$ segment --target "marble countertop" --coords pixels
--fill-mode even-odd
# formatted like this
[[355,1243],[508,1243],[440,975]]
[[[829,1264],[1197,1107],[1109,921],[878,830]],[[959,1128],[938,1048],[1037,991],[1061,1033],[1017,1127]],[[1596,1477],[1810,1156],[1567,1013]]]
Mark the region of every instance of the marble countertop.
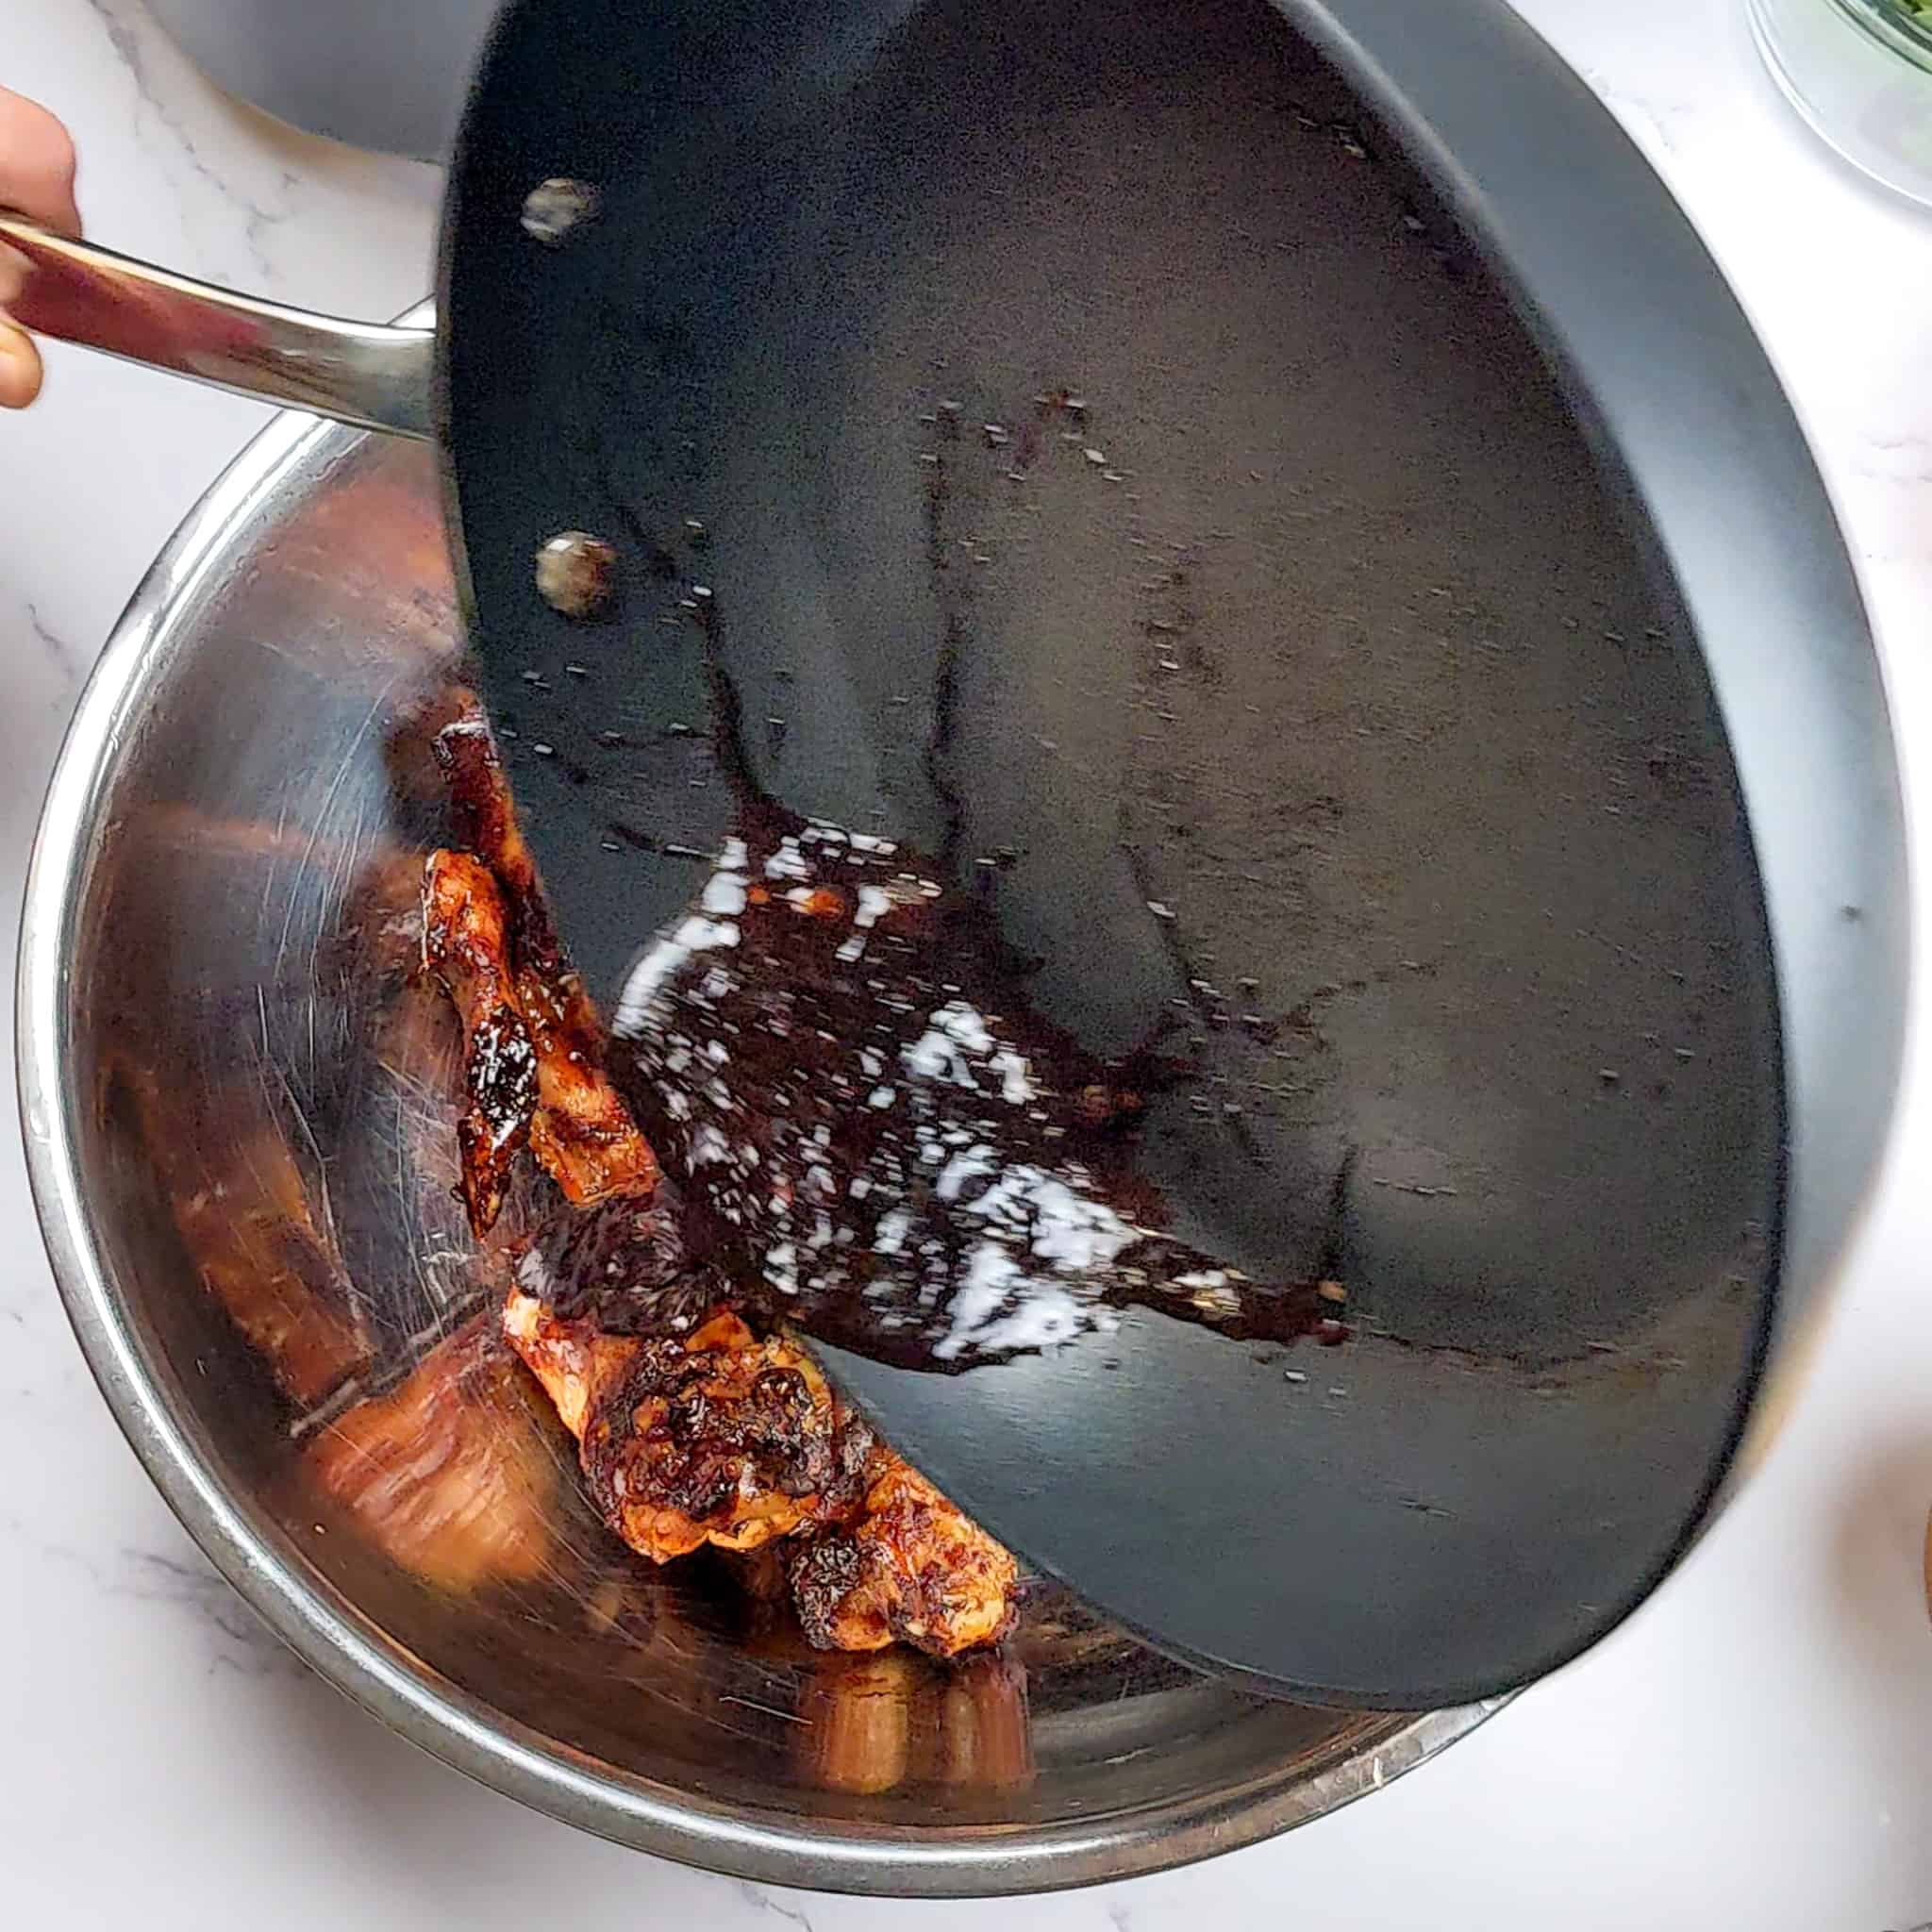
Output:
[[[785,1892],[690,1872],[585,1839],[471,1784],[380,1729],[286,1654],[203,1561],[141,1474],[88,1378],[40,1253],[11,1109],[0,1130],[0,1194],[17,1236],[0,1274],[0,1885],[8,1924],[42,1926],[276,1927],[701,1924],[747,1931],[774,1918],[823,1932],[904,1926],[1171,1932],[1203,1920],[1379,1927],[1726,1925],[1764,1932],[1877,1932],[1932,1922],[1932,1641],[1920,1570],[1932,1467],[1932,1202],[1911,1180],[1932,1156],[1931,1029],[1919,1013],[1889,1174],[1851,1256],[1836,1318],[1799,1406],[1762,1471],[1677,1577],[1616,1635],[1415,1776],[1286,1839],[1179,1874],[1045,1900],[909,1907]],[[1813,438],[1877,615],[1921,849],[1932,803],[1932,224],[1848,175],[1790,115],[1757,65],[1738,0],[1519,0],[1624,123],[1683,198],[1759,326]],[[0,81],[47,101],[76,131],[89,227],[106,242],[283,299],[383,316],[425,291],[439,187],[434,172],[297,137],[217,95],[161,38],[136,0],[4,0]],[[0,426],[0,883],[11,924],[42,791],[69,710],[125,597],[176,521],[266,413],[240,401],[57,347],[43,406]]]

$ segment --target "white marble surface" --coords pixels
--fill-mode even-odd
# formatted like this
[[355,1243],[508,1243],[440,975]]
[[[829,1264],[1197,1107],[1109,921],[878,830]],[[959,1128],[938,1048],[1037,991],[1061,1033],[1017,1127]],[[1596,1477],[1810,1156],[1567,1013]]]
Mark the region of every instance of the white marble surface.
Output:
[[[0,1281],[0,1922],[24,1927],[381,1927],[799,1924],[820,1932],[903,1926],[1169,1932],[1201,1922],[1435,1928],[1693,1926],[1870,1932],[1932,1922],[1932,1640],[1918,1573],[1932,1477],[1932,1097],[1922,1013],[1889,1177],[1852,1257],[1839,1315],[1795,1416],[1756,1483],[1657,1600],[1608,1641],[1413,1778],[1286,1840],[1174,1875],[1045,1901],[913,1907],[788,1894],[691,1873],[580,1838],[444,1771],[350,1707],[268,1639],[187,1541],[126,1452],[80,1363],[36,1241],[11,1111],[0,1130],[0,1200],[16,1233]],[[1735,0],[1523,0],[1524,9],[1583,71],[1678,190],[1761,327],[1815,440],[1879,618],[1919,833],[1932,807],[1932,225],[1843,173],[1791,119],[1758,70]],[[135,0],[0,0],[0,80],[53,105],[78,134],[85,216],[101,239],[291,299],[382,315],[425,292],[438,183],[428,170],[360,158],[287,134],[217,96],[160,41]],[[148,558],[263,412],[227,398],[57,348],[44,405],[0,431],[0,880],[10,924],[43,780],[87,667]]]

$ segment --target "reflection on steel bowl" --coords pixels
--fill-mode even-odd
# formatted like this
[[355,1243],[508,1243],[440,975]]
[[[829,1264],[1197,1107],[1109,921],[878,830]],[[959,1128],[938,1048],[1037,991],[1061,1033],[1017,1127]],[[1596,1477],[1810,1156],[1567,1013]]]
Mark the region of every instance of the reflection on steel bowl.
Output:
[[[415,975],[423,855],[450,832],[428,726],[446,711],[457,634],[429,457],[290,417],[274,425],[196,510],[143,587],[102,659],[57,773],[35,858],[22,959],[21,1075],[34,1183],[58,1281],[95,1374],[147,1468],[212,1559],[307,1659],[376,1714],[452,1763],[543,1809],[617,1840],[752,1877],[905,1895],[1020,1891],[1158,1869],[1266,1836],[1376,1788],[1480,1722],[1489,1706],[1399,1718],[1260,1702],[1169,1664],[1058,1591],[1036,1589],[1006,1647],[952,1664],[896,1650],[854,1657],[816,1654],[770,1605],[755,1565],[712,1550],[655,1571],[611,1539],[588,1506],[557,1419],[474,1318],[507,1291],[502,1252],[475,1242],[454,1186],[463,1041],[448,1004]],[[319,1506],[316,1467],[339,1475]]]

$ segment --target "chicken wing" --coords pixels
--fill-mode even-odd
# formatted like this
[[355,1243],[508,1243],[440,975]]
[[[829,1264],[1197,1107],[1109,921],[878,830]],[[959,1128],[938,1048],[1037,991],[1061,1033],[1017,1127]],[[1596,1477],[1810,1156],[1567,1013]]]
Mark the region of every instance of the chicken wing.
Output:
[[720,1308],[686,1338],[613,1336],[589,1322],[562,1320],[520,1290],[503,1310],[504,1332],[549,1394],[564,1424],[577,1437],[590,1492],[606,1523],[627,1545],[660,1564],[708,1543],[728,1550],[751,1550],[818,1521],[848,1515],[858,1501],[872,1434],[841,1414],[819,1370],[803,1352],[782,1340],[758,1340],[733,1313]]
[[862,1504],[848,1524],[803,1542],[790,1559],[793,1599],[808,1641],[818,1648],[855,1651],[879,1649],[900,1641],[933,1655],[948,1657],[997,1641],[1008,1632],[1016,1613],[1018,1575],[1015,1558],[893,1451],[880,1444],[871,1457]]
[[558,977],[526,963],[517,972],[517,992],[536,1054],[538,1102],[529,1135],[532,1151],[572,1204],[587,1207],[610,1198],[651,1194],[659,1179],[657,1159],[631,1115],[603,1072],[601,1040],[590,1004],[573,976]]
[[[425,960],[442,941],[442,930],[462,909],[454,882],[471,883],[478,872],[490,881],[494,897],[494,923],[478,920],[469,943],[488,946],[490,967],[528,1035],[534,1067],[534,1105],[525,1129],[531,1149],[572,1203],[585,1206],[618,1195],[649,1193],[659,1176],[653,1152],[603,1071],[604,1035],[593,1007],[558,944],[531,855],[522,836],[495,749],[480,716],[466,712],[442,727],[435,739],[436,756],[448,784],[457,831],[466,852],[433,855],[425,894]],[[453,996],[463,1002],[458,983],[444,975]],[[441,874],[449,876],[442,901],[437,895]]]
[[478,859],[465,853],[442,850],[430,855],[424,875],[424,965],[448,991],[464,1030],[466,1108],[458,1123],[464,1199],[473,1230],[479,1239],[494,1225],[516,1156],[529,1140],[538,1090],[535,1049],[516,999],[508,954],[506,908],[492,874]]
[[561,981],[570,972],[550,919],[534,859],[523,837],[512,800],[490,730],[480,712],[473,708],[443,726],[434,740],[435,758],[445,777],[457,843],[486,865],[500,885],[513,919],[512,932],[517,960]]

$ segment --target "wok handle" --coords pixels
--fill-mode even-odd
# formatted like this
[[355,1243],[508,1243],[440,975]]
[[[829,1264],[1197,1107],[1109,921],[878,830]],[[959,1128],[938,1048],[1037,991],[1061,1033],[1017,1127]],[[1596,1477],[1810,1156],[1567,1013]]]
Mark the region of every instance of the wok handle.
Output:
[[12,318],[32,330],[259,399],[303,409],[355,425],[421,439],[429,438],[434,330],[353,323],[241,295],[53,231],[0,208],[0,245],[25,259],[25,288],[8,306]]

